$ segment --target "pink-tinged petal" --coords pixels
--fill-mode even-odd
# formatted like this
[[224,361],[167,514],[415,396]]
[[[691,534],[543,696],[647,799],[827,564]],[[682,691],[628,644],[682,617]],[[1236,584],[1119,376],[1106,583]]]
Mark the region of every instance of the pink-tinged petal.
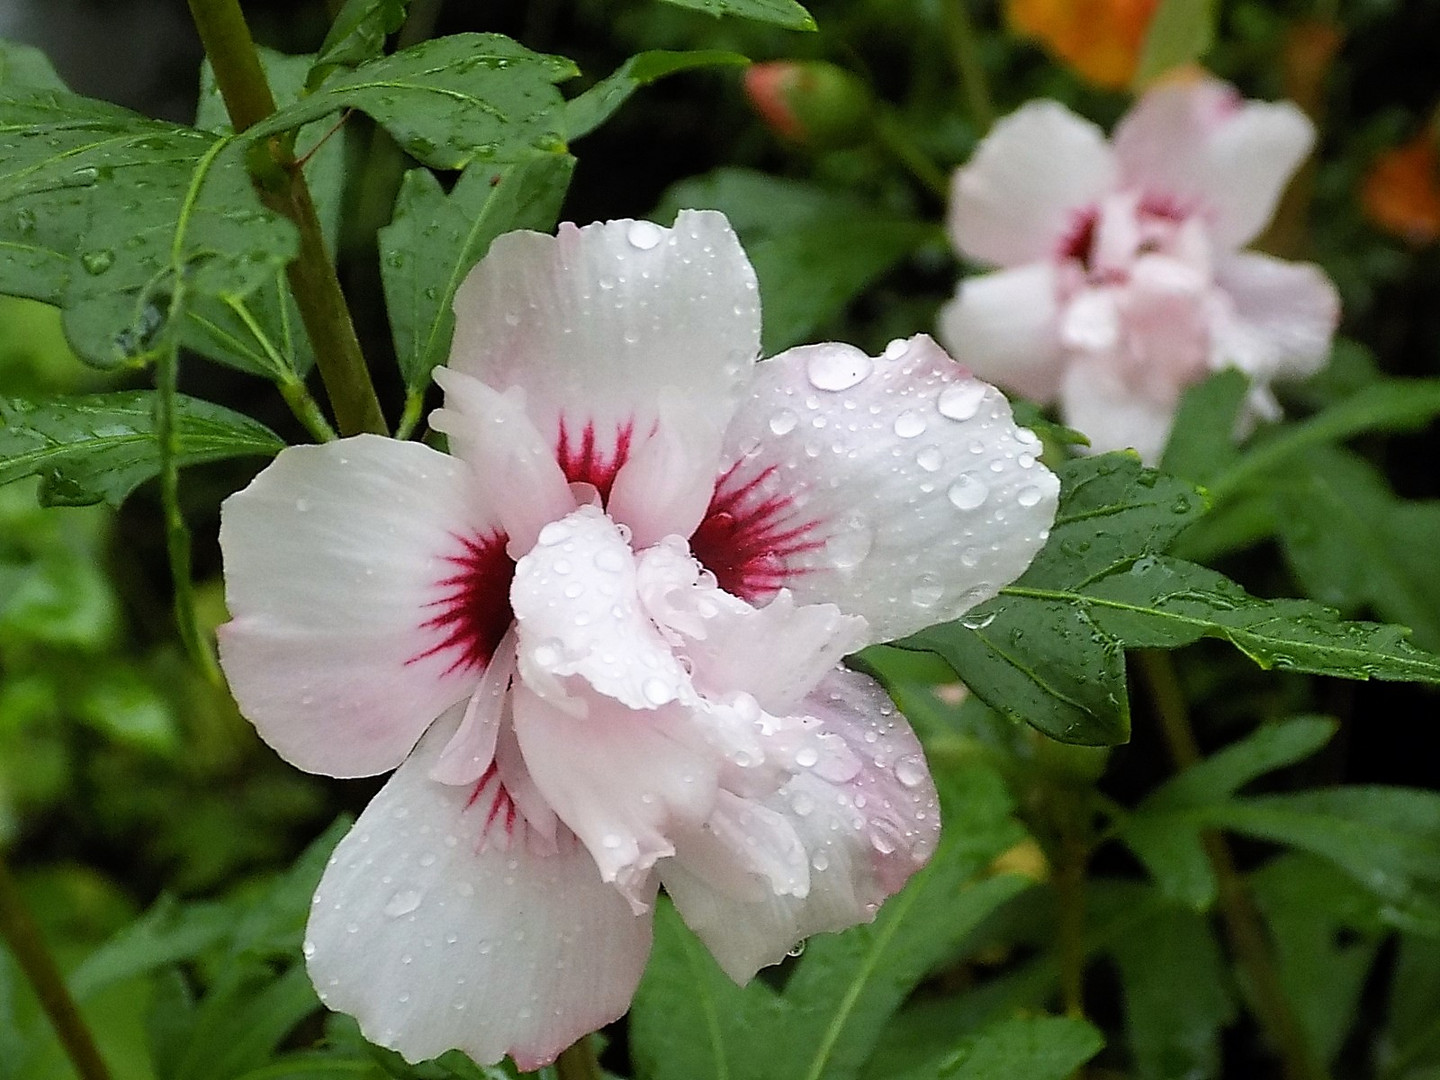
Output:
[[875,361],[845,345],[822,345],[793,349],[759,366],[753,390],[727,432],[725,461],[733,462],[718,482],[708,515],[692,539],[692,549],[727,591],[758,603],[789,587],[800,604],[831,603],[870,622],[870,640],[889,640],[958,616],[1021,574],[1045,540],[1056,503],[1059,481],[1037,461],[1039,439],[1014,424],[1009,405],[998,391],[970,375],[924,335],[893,345]]
[[434,372],[435,381],[445,390],[445,406],[431,414],[431,426],[449,436],[451,451],[473,466],[476,484],[486,505],[495,507],[509,540],[509,551],[516,557],[532,548],[541,527],[575,509],[576,501],[569,488],[569,482],[556,459],[554,447],[539,434],[525,412],[525,393],[518,387],[502,393],[465,374],[439,366]]
[[660,414],[653,432],[632,451],[616,475],[606,508],[611,517],[631,529],[631,543],[636,550],[648,547],[671,535],[689,537],[702,519],[707,508],[718,461],[723,430],[715,426],[712,417],[700,415],[694,403],[670,401],[660,403]]
[[[761,967],[778,962],[799,941],[815,933],[841,930],[872,919],[880,904],[929,859],[939,839],[939,803],[919,744],[909,727],[873,680],[842,670],[829,676],[806,701],[806,708],[822,721],[826,732],[845,742],[862,765],[847,782],[830,781],[812,771],[803,771],[764,804],[787,817],[809,853],[811,886],[805,895],[785,895],[753,875],[748,888],[719,889],[713,852],[703,852],[697,862],[685,848],[660,866],[662,879],[678,910],[731,977],[742,984]],[[765,886],[756,901],[757,883]]]
[[556,237],[521,231],[500,237],[458,290],[455,303],[457,325],[449,366],[501,390],[524,387],[527,411],[545,439],[552,441],[570,481],[592,483],[605,495],[629,452],[631,438],[646,438],[658,420],[658,403],[668,398],[693,403],[705,423],[720,431],[742,392],[759,349],[759,302],[755,275],[724,215],[708,211],[684,211],[670,230],[645,221],[620,220],[586,226],[562,225]]
[[[810,889],[810,857],[790,817],[766,806],[762,802],[721,790],[715,809],[700,828],[678,837],[676,862],[682,865],[682,876],[699,879],[703,886],[730,897],[760,904],[773,896],[804,898]],[[662,877],[670,872],[671,861],[661,864]]]
[[716,699],[741,688],[767,712],[784,716],[847,654],[857,650],[868,640],[865,619],[844,614],[833,604],[797,605],[789,590],[782,590],[763,607],[755,607],[723,591],[676,536],[640,554],[637,565],[637,590],[648,616],[663,631],[671,634],[676,652],[685,657],[694,687],[701,694]]
[[604,883],[586,850],[567,834],[555,854],[539,855],[523,841],[524,824],[491,812],[504,799],[491,778],[473,789],[436,783],[428,776],[454,725],[449,719],[426,738],[374,799],[334,853],[314,899],[305,948],[311,979],[328,1007],[356,1016],[366,1037],[416,1062],[457,1048],[479,1063],[494,1063],[507,1053],[527,1072],[549,1062],[576,1039],[624,1014],[637,983],[650,947],[650,919],[634,916],[624,899]]
[[303,769],[338,776],[368,775],[395,767],[425,729],[447,707],[469,695],[511,619],[507,597],[511,565],[463,463],[421,445],[364,435],[323,445],[288,448],[245,489],[225,501],[220,532],[231,621],[220,629],[221,662],[242,711],[280,754]]
[[1216,280],[1228,303],[1224,305],[1222,317],[1216,320],[1216,359],[1264,380],[1280,377],[1304,377],[1321,368],[1329,356],[1331,341],[1340,317],[1340,300],[1334,285],[1319,267],[1312,264],[1287,262],[1257,253],[1240,253],[1219,263]]
[[493,763],[511,682],[516,673],[516,648],[514,627],[502,639],[467,704],[458,728],[443,750],[431,772],[431,778],[442,783],[457,785],[474,784]]
[[585,506],[543,528],[534,549],[517,562],[510,599],[519,627],[519,671],[529,689],[559,705],[580,712],[589,696],[574,683],[576,676],[598,692],[635,709],[656,709],[680,698],[692,698],[688,676],[642,608],[638,599],[635,556],[616,523],[595,506]]
[[1098,453],[1132,447],[1146,464],[1153,465],[1158,462],[1167,440],[1175,408],[1175,401],[1157,401],[1131,386],[1109,359],[1079,359],[1067,369],[1061,395],[1061,416],[1065,423],[1087,435],[1090,441],[1089,452]]
[[1236,250],[1254,238],[1270,219],[1287,181],[1314,144],[1314,126],[1293,103],[1244,102],[1230,86],[1213,79],[1193,83],[1161,85],[1149,91],[1114,130],[1114,146],[1124,183],[1142,190],[1142,206],[1179,218],[1198,212],[1206,218],[1217,246]]
[[1043,404],[1053,400],[1058,390],[1063,361],[1058,331],[1058,298],[1057,265],[1046,261],[964,279],[955,298],[940,309],[939,334],[948,351],[976,375]]
[[1009,267],[1058,257],[1095,203],[1115,185],[1116,166],[1102,130],[1052,100],[1028,103],[1000,121],[979,145],[968,164],[954,174],[947,226],[959,252],[974,260]]
[[1136,261],[1129,284],[1115,291],[1121,339],[1117,346],[1118,368],[1130,392],[1173,407],[1185,387],[1200,380],[1206,372],[1209,352],[1209,306],[1213,288],[1208,274],[1176,259],[1161,255],[1146,255]]
[[632,710],[602,695],[590,695],[585,716],[577,716],[546,701],[522,685],[514,694],[514,729],[531,778],[562,821],[586,844],[605,881],[613,884],[637,912],[644,910],[653,894],[652,868],[657,860],[674,853],[672,838],[679,830],[697,827],[712,811],[718,790],[718,757],[698,739],[683,709],[676,705],[650,710]]

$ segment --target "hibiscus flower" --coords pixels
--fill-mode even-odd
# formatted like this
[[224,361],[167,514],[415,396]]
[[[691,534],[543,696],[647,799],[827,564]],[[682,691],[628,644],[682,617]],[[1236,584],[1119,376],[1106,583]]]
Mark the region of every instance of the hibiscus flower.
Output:
[[286,450],[223,509],[221,536],[231,622],[221,629],[222,661],[242,710],[283,757],[310,771],[349,778],[397,770],[336,850],[316,894],[304,953],[322,999],[357,1018],[368,1037],[417,1061],[456,1047],[482,1063],[508,1054],[532,1069],[626,1010],[650,949],[650,912],[660,883],[727,973],[741,982],[809,935],[864,922],[929,857],[939,830],[936,796],[918,741],[876,683],[838,665],[845,653],[959,615],[1020,574],[1044,540],[1058,493],[1033,434],[1014,425],[1007,402],[923,337],[896,343],[877,359],[839,343],[799,348],[759,364],[759,310],[754,273],[722,214],[683,212],[672,229],[630,220],[501,237],[458,291],[456,336],[433,426],[448,435],[451,453],[369,435]]
[[1050,101],[1028,103],[998,124],[954,178],[948,225],[961,254],[1003,269],[965,280],[940,317],[941,338],[978,375],[1047,404],[1058,400],[1064,421],[1088,435],[1095,450],[1134,447],[1149,462],[1159,459],[1181,391],[1212,371],[1234,366],[1251,376],[1250,416],[1276,417],[1279,410],[1268,388],[1272,380],[1310,375],[1325,362],[1340,310],[1336,290],[1319,268],[1240,250],[1264,228],[1290,175],[1310,150],[1314,130],[1301,112],[1289,103],[1244,102],[1227,84],[1208,79],[1161,85],[1147,93],[1118,126],[1110,143],[1098,127]]

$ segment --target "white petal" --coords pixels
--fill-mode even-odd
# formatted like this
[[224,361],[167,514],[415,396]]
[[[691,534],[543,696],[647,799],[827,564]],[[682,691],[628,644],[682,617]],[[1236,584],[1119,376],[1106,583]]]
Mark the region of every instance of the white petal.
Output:
[[471,790],[437,783],[427,775],[451,729],[447,723],[425,739],[371,803],[333,855],[313,902],[305,949],[312,981],[328,1007],[356,1016],[366,1037],[416,1062],[457,1048],[479,1063],[494,1063],[508,1052],[526,1072],[550,1061],[576,1039],[624,1014],[637,983],[650,946],[650,919],[635,916],[623,899],[604,883],[586,851],[569,836],[556,855],[535,855],[523,844],[482,843],[487,828],[484,804],[469,802]]
[[509,540],[509,550],[516,557],[533,547],[541,527],[575,509],[576,501],[555,456],[554,447],[541,437],[525,413],[525,394],[518,386],[503,394],[460,372],[441,367],[435,369],[434,378],[445,391],[445,406],[431,414],[431,426],[449,436],[452,451],[472,465],[476,483],[487,505],[495,506]]
[[1331,340],[1340,316],[1339,296],[1332,282],[1315,264],[1292,263],[1248,251],[1224,260],[1217,269],[1217,283],[1233,305],[1217,329],[1218,358],[1264,380],[1279,377],[1303,377],[1319,369],[1329,356]]
[[679,830],[697,827],[713,810],[718,788],[719,757],[697,741],[679,705],[657,710],[631,710],[609,698],[590,695],[586,715],[578,716],[554,706],[523,686],[514,695],[514,729],[527,767],[538,788],[562,820],[588,847],[605,881],[613,883],[638,913],[648,904],[652,887],[650,870],[658,859],[673,854],[672,836]]
[[510,567],[501,550],[485,547],[494,539],[495,519],[486,514],[462,462],[420,445],[363,435],[329,444],[288,448],[245,489],[224,502],[220,533],[231,622],[220,629],[222,665],[242,711],[276,750],[299,767],[336,776],[369,775],[396,766],[435,716],[470,693],[510,619],[505,591]]
[[938,802],[918,740],[875,683],[853,672],[836,672],[805,703],[831,735],[844,740],[863,765],[849,782],[835,783],[804,771],[765,804],[788,819],[810,855],[810,887],[806,896],[786,895],[771,886],[757,902],[753,892],[721,888],[709,861],[697,862],[684,850],[660,866],[662,879],[682,916],[733,979],[742,984],[762,966],[778,962],[799,941],[815,933],[840,930],[871,919],[884,899],[895,893],[932,854],[940,832]]
[[649,547],[668,535],[690,536],[704,516],[712,490],[724,430],[694,402],[665,401],[660,403],[660,415],[653,433],[632,452],[617,474],[607,506],[608,514],[631,529],[633,546],[637,549]]
[[951,236],[959,251],[972,259],[1008,267],[1058,257],[1069,234],[1083,223],[1084,213],[1115,185],[1115,164],[1101,129],[1053,101],[1034,101],[1001,120],[981,142],[968,164],[954,175],[948,223]]
[[1114,146],[1125,184],[1141,188],[1147,201],[1183,215],[1197,210],[1205,214],[1217,244],[1233,250],[1252,240],[1270,219],[1285,184],[1314,144],[1313,125],[1293,103],[1243,102],[1232,88],[1214,79],[1184,84],[1164,84],[1149,91],[1115,129]]
[[1127,448],[1134,448],[1146,464],[1156,465],[1167,440],[1175,408],[1174,402],[1158,402],[1127,383],[1111,362],[1077,360],[1067,371],[1061,394],[1061,415],[1066,424],[1086,434],[1090,440],[1089,452],[1096,453]]
[[[869,620],[872,640],[888,640],[958,615],[991,596],[1023,571],[1043,543],[1055,509],[1059,481],[1035,459],[1041,444],[1028,430],[1016,428],[1007,401],[992,387],[973,378],[924,335],[893,345],[874,362],[846,345],[822,345],[794,349],[759,366],[752,394],[728,430],[725,460],[735,463],[719,482],[706,519],[692,538],[691,548],[726,590],[757,602],[788,586],[799,603],[830,603]],[[865,374],[843,389],[822,389],[814,373],[847,363]]]
[[744,386],[759,349],[759,302],[754,273],[723,214],[686,210],[669,230],[644,221],[609,221],[580,228],[563,224],[557,237],[519,231],[500,237],[456,292],[457,326],[449,365],[500,390],[524,387],[528,412],[543,436],[562,449],[561,462],[570,480],[593,483],[605,495],[634,438],[647,436],[657,420],[657,403],[667,396],[694,403],[707,424],[721,431]]
[[573,698],[565,680],[578,675],[597,691],[636,709],[654,709],[680,698],[693,698],[688,678],[666,642],[642,610],[637,593],[635,557],[615,522],[594,506],[585,506],[541,529],[537,546],[517,563],[510,597],[519,629],[519,670],[530,689],[558,704]]
[[964,279],[955,298],[942,308],[939,321],[940,336],[949,352],[977,376],[1042,403],[1053,400],[1058,390],[1063,356],[1057,329],[1057,268],[1052,262],[1040,262]]

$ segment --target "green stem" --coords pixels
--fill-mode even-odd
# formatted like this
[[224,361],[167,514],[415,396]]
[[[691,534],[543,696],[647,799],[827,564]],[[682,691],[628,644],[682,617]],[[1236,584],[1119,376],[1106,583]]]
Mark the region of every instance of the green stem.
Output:
[[943,202],[949,199],[949,180],[945,174],[908,136],[897,119],[891,113],[882,111],[875,117],[874,128],[882,146],[922,184]]
[[[263,147],[269,153],[256,178],[261,202],[294,222],[299,234],[299,253],[287,268],[287,274],[342,435],[366,431],[386,434],[387,428],[333,264],[326,249],[321,228],[301,167],[296,163],[289,140],[271,138]],[[242,132],[275,112],[275,102],[248,27],[237,0],[188,0],[190,11],[236,132]]]
[[[1308,1039],[1280,979],[1278,968],[1259,912],[1236,865],[1227,843],[1220,834],[1207,832],[1202,835],[1204,849],[1217,880],[1220,909],[1233,954],[1250,987],[1257,1018],[1281,1055],[1286,1080],[1328,1080],[1328,1073],[1313,1054]],[[1140,670],[1146,680],[1173,761],[1181,771],[1203,760],[1189,718],[1188,706],[1168,652],[1143,649],[1136,654]]]
[[282,396],[292,413],[318,442],[334,441],[336,434],[318,404],[303,383],[297,380],[292,382],[281,382],[276,384]]
[[1083,798],[1066,798],[1060,808],[1059,820],[1055,823],[1059,832],[1054,881],[1058,904],[1057,929],[1061,998],[1066,1015],[1078,1019],[1085,1018],[1083,980],[1086,956],[1085,928],[1086,922],[1086,875],[1090,854]]
[[425,396],[423,391],[414,391],[407,395],[403,413],[396,432],[396,438],[410,439],[418,426],[423,414]]
[[37,925],[22,900],[19,889],[4,862],[0,858],[0,938],[6,942],[54,1028],[58,1038],[81,1080],[110,1080],[110,1074],[53,958],[45,946]]
[[994,125],[996,115],[988,82],[980,57],[974,25],[966,6],[971,0],[944,0],[943,11],[946,31],[968,109],[982,136]]
[[178,348],[172,344],[160,351],[156,359],[157,394],[155,400],[155,432],[160,454],[160,481],[168,554],[174,590],[174,615],[181,640],[199,668],[213,685],[223,686],[224,682],[214,651],[201,627],[194,600],[191,559],[191,537],[179,503],[179,438],[175,417],[175,406],[178,378]]
[[590,1037],[586,1036],[575,1043],[562,1053],[555,1063],[555,1069],[559,1080],[603,1080],[604,1074],[599,1065]]

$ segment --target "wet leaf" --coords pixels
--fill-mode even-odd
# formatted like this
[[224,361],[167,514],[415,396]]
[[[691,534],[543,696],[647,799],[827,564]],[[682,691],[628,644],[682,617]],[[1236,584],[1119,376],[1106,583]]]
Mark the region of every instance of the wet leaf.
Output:
[[565,124],[567,136],[572,141],[592,132],[612,116],[636,90],[668,75],[701,67],[746,65],[750,61],[740,54],[718,50],[678,51],[655,50],[633,56],[609,76],[565,104]]
[[174,332],[174,315],[196,296],[244,297],[273,275],[293,255],[295,239],[292,225],[260,206],[245,171],[242,144],[208,133],[144,118],[118,107],[69,94],[28,92],[0,86],[0,284],[0,290],[62,306],[67,336],[78,354],[93,364],[107,367],[132,361],[155,348],[162,335]]
[[[158,474],[161,464],[153,417],[154,391],[137,391],[67,397],[40,401],[0,399],[0,485],[32,475],[41,476],[40,501],[46,505],[84,505],[104,501],[117,506],[141,483]],[[203,400],[181,396],[175,402],[180,464],[187,465],[239,456],[274,456],[285,444],[264,426],[240,414]]]
[[408,391],[414,396],[425,393],[432,369],[447,358],[455,322],[452,304],[456,289],[499,234],[516,229],[550,230],[554,227],[575,161],[569,155],[547,155],[522,164],[498,167],[476,163],[465,171],[448,194],[427,169],[410,170],[403,181],[392,222],[379,231],[382,279],[398,358]]
[[359,108],[385,127],[401,147],[422,163],[436,168],[459,169],[475,160],[498,164],[513,163],[564,150],[562,98],[554,85],[578,74],[578,69],[566,58],[535,53],[502,35],[470,33],[432,39],[396,53],[362,63],[352,71],[336,73],[311,94],[287,106],[246,133],[258,138],[294,129],[345,108]]
[[663,0],[673,5],[692,9],[716,16],[734,16],[772,24],[794,30],[812,31],[817,29],[815,21],[805,8],[793,0]]

